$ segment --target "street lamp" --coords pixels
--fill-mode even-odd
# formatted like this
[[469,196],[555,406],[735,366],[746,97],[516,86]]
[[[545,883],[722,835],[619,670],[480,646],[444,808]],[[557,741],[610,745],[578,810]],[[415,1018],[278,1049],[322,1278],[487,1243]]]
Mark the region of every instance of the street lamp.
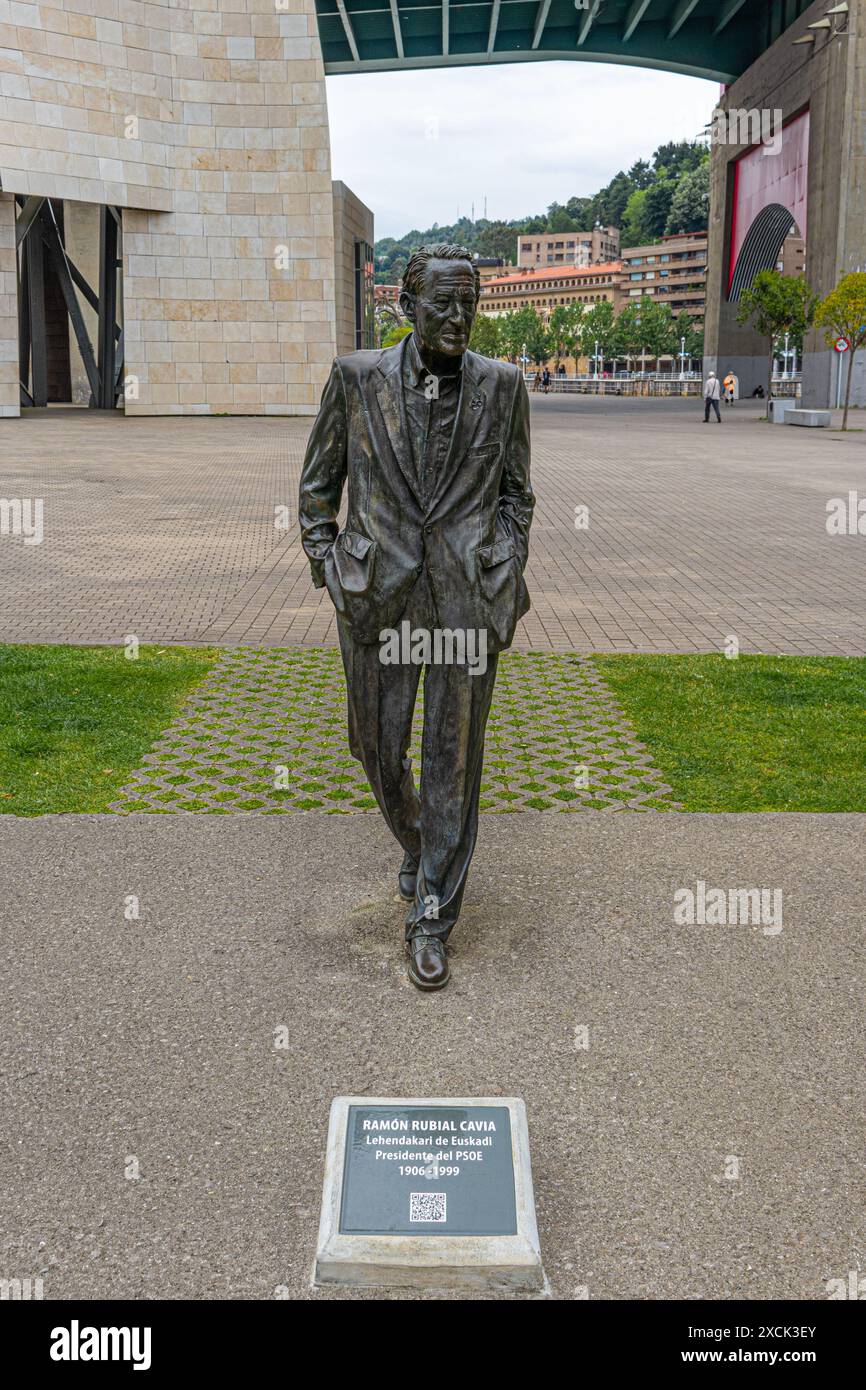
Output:
[[685,376],[685,344],[686,340],[684,334],[681,338],[681,348],[680,352],[681,366],[680,380],[684,380]]
[[789,375],[789,332],[785,332],[785,339],[784,354],[785,364],[783,372],[783,379],[788,379]]
[[599,341],[595,340],[595,352],[594,356],[595,366],[595,377],[597,382],[599,376]]

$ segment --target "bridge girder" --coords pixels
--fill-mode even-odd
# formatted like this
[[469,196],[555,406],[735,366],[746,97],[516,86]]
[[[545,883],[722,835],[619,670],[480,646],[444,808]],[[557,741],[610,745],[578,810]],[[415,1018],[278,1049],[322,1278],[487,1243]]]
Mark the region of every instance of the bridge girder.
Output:
[[549,60],[594,61],[666,70],[731,83],[808,7],[805,0],[659,0],[315,0],[326,74]]

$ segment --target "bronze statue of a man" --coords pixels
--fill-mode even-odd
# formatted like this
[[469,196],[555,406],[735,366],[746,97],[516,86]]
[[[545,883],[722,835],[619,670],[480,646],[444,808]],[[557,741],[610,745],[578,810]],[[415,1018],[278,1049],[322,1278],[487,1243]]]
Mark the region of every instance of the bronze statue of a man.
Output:
[[[422,990],[445,986],[450,974],[445,944],[459,914],[476,838],[485,731],[499,652],[511,644],[517,621],[531,606],[523,576],[535,499],[530,488],[529,402],[520,369],[467,350],[479,295],[478,273],[466,248],[442,244],[415,251],[403,277],[399,302],[414,331],[392,348],[358,351],[335,360],[309,441],[300,484],[299,519],[315,586],[326,585],[335,606],[348,693],[349,740],[352,754],[361,761],[385,820],[405,853],[397,887],[410,906],[406,921],[409,978]],[[421,666],[425,669],[420,791],[416,789],[408,752]],[[345,481],[349,481],[346,526],[340,532],[337,517]]]

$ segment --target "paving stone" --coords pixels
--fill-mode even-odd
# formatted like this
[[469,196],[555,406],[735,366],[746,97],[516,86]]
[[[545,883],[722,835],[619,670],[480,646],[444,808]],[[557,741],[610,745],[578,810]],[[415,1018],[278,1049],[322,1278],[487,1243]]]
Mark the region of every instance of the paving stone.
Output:
[[[533,480],[538,499],[528,571],[533,607],[518,627],[516,645],[520,650],[689,652],[721,650],[732,634],[745,652],[866,655],[866,573],[863,537],[826,534],[826,501],[863,488],[866,434],[815,430],[775,430],[758,420],[760,408],[744,401],[725,413],[723,427],[704,428],[699,402],[532,396]],[[0,536],[0,640],[113,643],[134,632],[144,641],[267,646],[337,646],[333,610],[325,590],[314,590],[293,522],[309,419],[125,419],[100,412],[50,410],[3,422],[5,497],[44,497],[45,539],[30,547],[18,536]],[[575,506],[589,507],[589,529],[575,530]],[[276,529],[279,507],[289,508],[289,530]]]
[[[375,801],[360,765],[347,747],[345,683],[339,654],[331,649],[236,648],[227,650],[135,771],[111,807],[118,812],[286,814],[313,810],[347,814],[375,810]],[[490,720],[480,806],[485,811],[670,810],[678,805],[590,659],[574,654],[509,652],[501,658]],[[419,776],[423,700],[419,695],[411,752]]]

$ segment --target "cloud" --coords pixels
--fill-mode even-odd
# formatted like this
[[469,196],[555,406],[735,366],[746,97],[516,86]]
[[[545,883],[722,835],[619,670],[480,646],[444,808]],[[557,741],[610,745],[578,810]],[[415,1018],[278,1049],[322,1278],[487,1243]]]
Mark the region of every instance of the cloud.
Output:
[[333,177],[342,179],[375,213],[377,238],[452,222],[459,215],[483,216],[486,195],[488,217],[508,219],[542,211],[552,202],[592,193],[640,157],[649,158],[660,143],[700,135],[718,99],[718,83],[659,71],[598,63],[545,61],[334,76],[327,79]]

